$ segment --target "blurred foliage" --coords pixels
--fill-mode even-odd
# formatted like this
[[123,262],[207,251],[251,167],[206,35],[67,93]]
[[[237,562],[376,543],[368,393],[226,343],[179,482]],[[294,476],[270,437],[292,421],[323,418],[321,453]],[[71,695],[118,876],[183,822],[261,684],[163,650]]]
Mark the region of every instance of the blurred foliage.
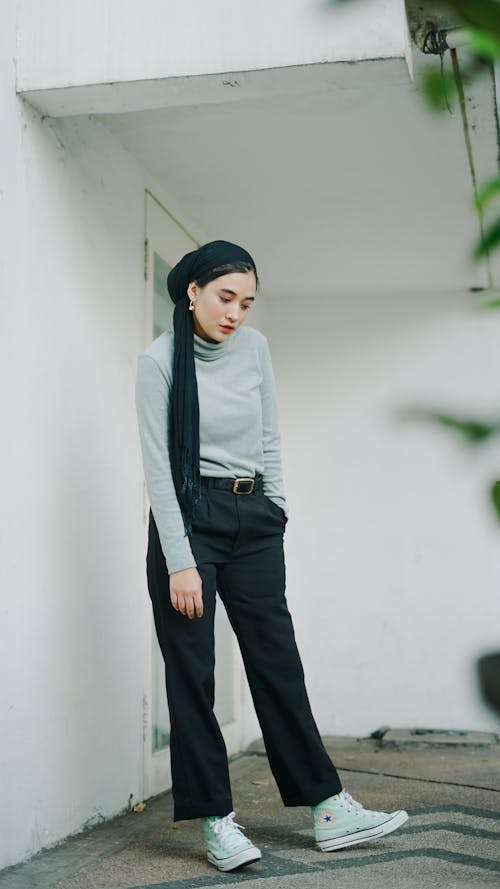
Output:
[[484,36],[485,46],[496,37],[500,42],[500,5],[497,0],[446,0],[446,5],[455,11],[460,17],[464,23],[472,26],[484,32]]
[[[449,102],[461,97],[462,83],[469,84],[486,66],[492,71],[495,60],[500,60],[500,2],[496,0],[440,0],[439,6],[446,6],[455,13],[459,21],[456,27],[462,27],[467,31],[469,40],[467,58],[458,75],[458,64],[454,64],[451,71],[444,71],[443,58],[445,52],[441,53],[441,71],[430,66],[421,79],[421,87],[430,110],[442,111],[445,107],[451,112]],[[465,443],[476,446],[500,434],[500,419],[492,422],[454,416],[437,410],[412,407],[398,413],[408,418],[426,420],[452,431]],[[483,230],[480,240],[475,244],[470,259],[477,262],[500,247],[500,216]],[[496,174],[478,188],[471,203],[481,219],[486,207],[500,197],[500,175]],[[492,505],[496,517],[500,522],[500,479],[489,483],[488,498]],[[422,22],[432,21],[433,2],[422,2]],[[494,298],[480,305],[481,309],[500,309],[500,298]],[[338,6],[356,2],[356,0],[328,0],[329,5]]]
[[[463,27],[467,32],[469,40],[468,53],[469,58],[461,65],[459,77],[463,83],[470,83],[486,66],[491,70],[495,60],[500,60],[500,2],[496,0],[440,0],[439,6],[447,6],[459,21],[458,27]],[[457,79],[457,65],[450,71],[445,71],[442,63],[440,71],[430,66],[422,75],[420,85],[429,107],[433,110],[440,111],[447,107],[451,112],[450,104],[459,96],[461,86]],[[483,230],[479,239],[474,245],[470,255],[471,261],[478,262],[500,247],[500,216],[492,221],[488,228]],[[485,194],[487,200],[478,200],[479,195],[474,195],[472,205],[477,211],[481,218],[485,207],[492,197],[498,196],[500,191],[500,177],[496,176],[482,186],[478,194]],[[425,0],[421,6],[423,22],[427,20],[432,21],[433,0]],[[356,0],[328,0],[329,6],[338,6],[356,2]],[[492,310],[500,307],[498,301],[494,300],[484,305]],[[443,63],[444,52],[440,57]]]
[[500,712],[500,652],[488,652],[480,657],[477,663],[479,681],[483,699],[498,712]]
[[[499,0],[439,0],[439,6],[448,6],[451,10],[455,11],[464,24],[471,25],[500,40],[500,5]],[[327,0],[327,6],[344,6],[356,0]],[[428,0],[420,5],[423,12],[427,8],[432,9],[433,5],[432,0]]]
[[476,445],[500,433],[500,419],[486,422],[482,420],[473,420],[469,418],[461,418],[444,413],[438,410],[420,407],[407,407],[399,411],[400,418],[427,420],[451,430],[456,433],[461,440],[467,444]]
[[[457,436],[463,443],[476,447],[500,434],[500,419],[487,421],[452,415],[439,410],[426,407],[418,407],[413,406],[400,409],[397,413],[400,419],[409,420],[428,421],[434,425],[438,425],[449,430]],[[492,506],[496,517],[500,522],[500,479],[488,483],[488,500]]]
[[[499,0],[439,0],[439,7],[445,6],[454,11],[464,24],[471,26],[484,33],[484,38],[488,47],[495,38],[500,42],[500,5]],[[349,3],[357,2],[355,0],[327,0],[327,6],[345,6]],[[428,0],[420,5],[423,13],[432,11],[433,5],[432,0]]]
[[496,514],[500,517],[500,481],[498,480],[493,483],[491,490],[491,497],[494,508],[496,510]]
[[476,204],[482,209],[484,209],[491,199],[493,197],[498,193],[500,193],[500,176],[495,176],[481,187],[478,191],[476,197]]

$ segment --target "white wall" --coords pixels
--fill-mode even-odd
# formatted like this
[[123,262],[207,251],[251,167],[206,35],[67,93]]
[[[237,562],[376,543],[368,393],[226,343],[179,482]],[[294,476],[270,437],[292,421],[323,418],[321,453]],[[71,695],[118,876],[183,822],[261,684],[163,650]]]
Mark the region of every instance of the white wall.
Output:
[[[498,418],[500,313],[472,313],[473,296],[410,293],[395,295],[269,298],[264,327],[270,340],[278,387],[286,490],[291,516],[286,530],[287,598],[293,615],[313,711],[323,734],[365,735],[382,725],[498,731],[498,717],[480,701],[475,660],[484,652],[500,648],[500,627],[498,526],[487,500],[488,484],[499,477],[500,445],[498,440],[475,450],[459,445],[452,434],[424,423],[398,421],[396,411],[403,406],[426,405],[463,416]],[[246,730],[247,742],[261,734],[250,710]]]
[[99,123],[85,119],[43,120],[14,96],[14,0],[4,10],[0,41],[2,128],[5,135],[0,142],[2,233],[0,348],[3,422],[0,449],[2,470],[0,647],[2,652],[0,759],[2,798],[0,817],[0,867],[11,864],[78,829],[124,809],[142,797],[142,700],[146,657],[145,621],[150,613],[145,574],[145,528],[142,522],[142,470],[134,404],[135,359],[143,347],[143,295],[144,188],[149,187],[175,211],[171,200]]
[[404,0],[364,0],[334,8],[322,0],[259,0],[243,5],[232,0],[168,0],[144,0],[140,3],[124,3],[120,0],[87,0],[85,4],[56,0],[19,0],[18,69],[18,90],[31,90],[80,84],[103,83],[285,66],[315,62],[375,58],[403,57],[409,50]]

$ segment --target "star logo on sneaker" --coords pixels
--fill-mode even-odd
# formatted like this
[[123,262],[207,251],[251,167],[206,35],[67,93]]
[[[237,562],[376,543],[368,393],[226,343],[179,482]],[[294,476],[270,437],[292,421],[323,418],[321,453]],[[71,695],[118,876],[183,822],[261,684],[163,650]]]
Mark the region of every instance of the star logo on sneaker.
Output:
[[336,813],[331,810],[324,810],[321,814],[321,823],[331,826],[335,822],[336,818]]

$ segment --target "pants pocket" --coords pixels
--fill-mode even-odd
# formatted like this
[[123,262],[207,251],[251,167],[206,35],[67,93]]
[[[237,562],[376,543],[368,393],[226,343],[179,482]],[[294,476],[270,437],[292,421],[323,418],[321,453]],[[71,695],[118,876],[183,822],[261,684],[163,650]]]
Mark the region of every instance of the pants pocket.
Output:
[[275,514],[275,515],[279,516],[285,526],[288,520],[288,519],[282,507],[275,503],[268,495],[264,494],[264,497],[268,504],[270,508]]

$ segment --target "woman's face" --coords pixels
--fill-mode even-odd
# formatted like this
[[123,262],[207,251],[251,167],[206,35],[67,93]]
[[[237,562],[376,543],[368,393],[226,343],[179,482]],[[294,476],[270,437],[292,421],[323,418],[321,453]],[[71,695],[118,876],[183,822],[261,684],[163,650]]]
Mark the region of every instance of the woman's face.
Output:
[[194,301],[193,320],[195,333],[205,340],[213,342],[221,342],[227,339],[245,320],[251,305],[255,298],[256,280],[253,270],[246,272],[233,272],[218,277],[201,288],[194,282],[189,283],[188,292],[190,300]]

